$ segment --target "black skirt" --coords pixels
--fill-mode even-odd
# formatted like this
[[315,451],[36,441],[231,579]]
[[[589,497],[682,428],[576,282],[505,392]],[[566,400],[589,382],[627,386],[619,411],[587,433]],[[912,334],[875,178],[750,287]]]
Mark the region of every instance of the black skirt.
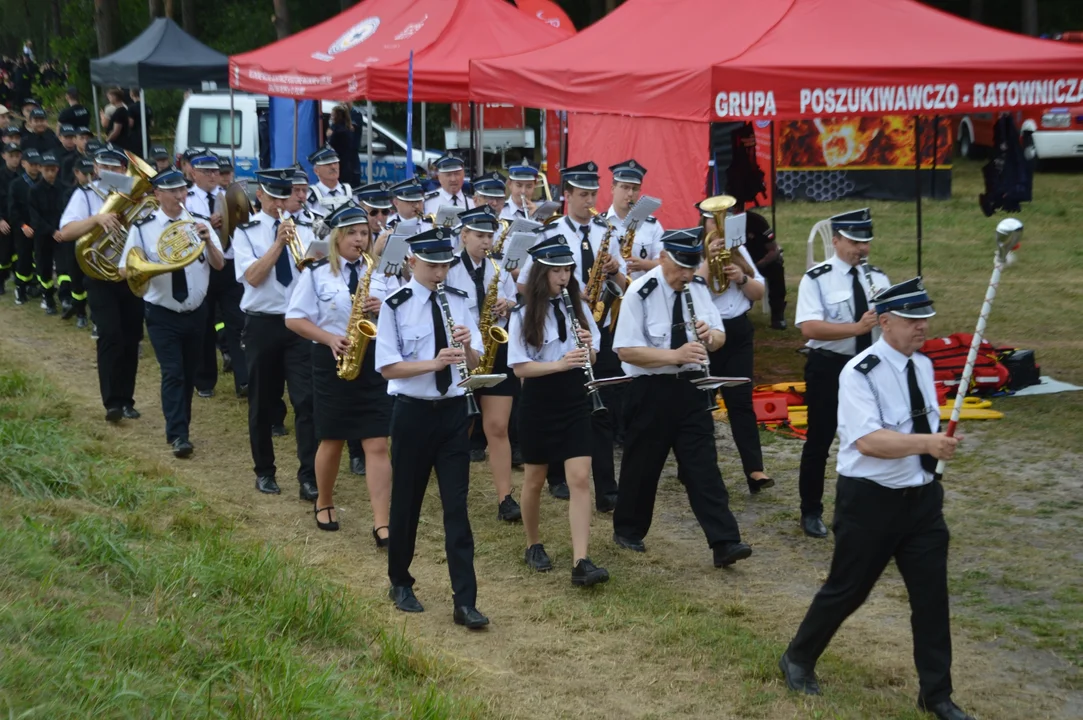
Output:
[[592,452],[591,406],[586,394],[584,370],[578,368],[544,376],[527,378],[523,382],[519,406],[519,443],[524,462],[528,464],[556,464],[575,457],[590,457]]
[[496,357],[491,374],[504,374],[508,377],[496,386],[476,390],[474,394],[479,397],[484,396],[492,396],[515,397],[520,393],[521,382],[508,367],[508,343],[497,345]]
[[315,342],[312,347],[312,367],[315,432],[318,440],[354,440],[389,436],[392,399],[387,393],[387,383],[374,368],[375,343],[369,342],[359,376],[353,381],[343,380],[337,376],[336,362],[330,348]]

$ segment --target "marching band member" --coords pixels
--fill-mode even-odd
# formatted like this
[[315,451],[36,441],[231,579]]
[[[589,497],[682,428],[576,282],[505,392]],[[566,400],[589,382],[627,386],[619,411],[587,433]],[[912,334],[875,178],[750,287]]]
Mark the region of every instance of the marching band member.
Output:
[[[336,208],[326,220],[331,228],[328,257],[316,263],[303,273],[291,297],[286,317],[286,327],[312,342],[311,355],[315,428],[319,446],[315,459],[316,477],[319,493],[314,506],[317,528],[335,532],[339,527],[333,503],[333,493],[345,440],[360,438],[367,461],[367,483],[374,521],[372,533],[378,547],[386,547],[391,487],[391,467],[387,451],[392,401],[387,392],[387,382],[374,368],[375,345],[370,343],[361,361],[361,372],[355,380],[344,380],[337,375],[337,361],[351,350],[348,329],[358,288],[370,270],[368,263],[374,260],[366,254],[372,243],[365,212],[351,201]],[[380,313],[381,300],[368,294],[362,307],[367,314]]]
[[234,170],[231,158],[226,156],[219,156],[219,185],[222,190],[227,190],[234,181]]
[[300,274],[289,245],[292,237],[305,253],[314,239],[310,229],[289,219],[281,223],[279,215],[292,191],[292,168],[256,172],[259,188],[256,194],[262,208],[250,222],[238,226],[234,241],[236,278],[245,287],[241,307],[247,317],[243,335],[249,379],[249,433],[256,477],[256,489],[262,493],[279,494],[272,431],[276,401],[280,401],[283,378],[294,410],[301,500],[314,501],[318,496],[314,466],[316,445],[312,406],[311,350],[308,343],[285,326],[285,316],[290,296]]
[[[100,391],[108,422],[116,423],[123,419],[138,419],[141,415],[134,407],[134,392],[138,366],[139,344],[143,336],[144,316],[144,300],[133,294],[127,283],[93,279],[88,276],[84,281],[89,306],[97,332],[97,363]],[[58,241],[73,242],[94,228],[101,227],[105,232],[122,233],[124,229],[116,213],[97,214],[104,202],[97,192],[86,186],[73,193],[61,217]],[[104,170],[123,173],[129,159],[123,152],[106,145],[95,153],[96,172],[100,174]]]
[[[705,283],[696,280],[695,272],[702,258],[702,228],[666,232],[660,264],[632,283],[624,297],[613,344],[628,375],[633,377],[626,396],[626,441],[621,466],[620,491],[614,516],[614,541],[622,548],[645,553],[644,539],[651,525],[659,477],[671,449],[677,461],[679,478],[685,486],[692,509],[712,549],[715,567],[726,567],[751,555],[751,548],[742,542],[737,522],[729,508],[727,491],[718,468],[712,413],[705,409],[705,393],[689,381],[704,377],[709,352],[717,350],[727,341],[724,329]],[[695,323],[684,291],[688,287],[695,307]]]
[[[822,520],[824,480],[827,459],[837,428],[838,386],[839,373],[849,360],[872,344],[872,331],[876,324],[876,313],[869,309],[869,280],[857,266],[867,257],[873,234],[871,215],[867,208],[834,216],[832,222],[834,255],[805,273],[799,286],[795,323],[807,340],[808,352],[804,375],[806,386],[805,400],[808,407],[807,435],[800,462],[799,487],[801,502],[801,528],[807,536],[825,539],[828,531]],[[870,275],[877,287],[884,288],[890,285],[887,276],[877,269],[870,267]]]
[[308,160],[312,167],[318,179],[317,183],[311,186],[307,198],[307,209],[314,215],[326,217],[339,205],[351,199],[352,191],[349,185],[339,182],[340,168],[340,159],[337,153],[328,145],[318,149],[308,156]]
[[[574,272],[574,254],[558,235],[550,235],[529,250],[537,266],[527,282],[524,306],[512,314],[507,362],[523,383],[520,420],[521,448],[525,464],[522,511],[527,541],[525,561],[535,572],[551,571],[552,563],[539,539],[539,498],[550,462],[563,464],[570,492],[569,519],[573,553],[572,583],[583,587],[605,582],[610,578],[605,568],[595,566],[588,556],[591,515],[589,476],[591,468],[591,405],[587,398],[583,367],[595,358],[594,348],[600,343],[600,335],[589,308],[585,306]],[[576,317],[567,318],[568,309],[561,295],[566,289]]]
[[[718,295],[711,293],[713,303],[725,327],[726,343],[709,354],[710,368],[713,375],[752,378],[754,370],[754,327],[747,315],[754,303],[762,298],[765,291],[763,279],[757,270],[744,246],[737,246],[725,271],[729,284],[725,292]],[[734,441],[739,453],[750,493],[755,494],[775,484],[765,472],[757,422],[752,401],[752,383],[721,388]],[[717,230],[714,217],[710,212],[701,211],[701,227],[708,236]],[[720,234],[705,250],[705,256],[716,254],[724,249],[725,241]],[[706,277],[708,264],[704,263],[698,272],[701,277]]]
[[474,192],[473,202],[475,207],[488,206],[498,218],[501,216],[506,203],[505,199],[506,189],[504,178],[499,172],[495,171],[474,179],[472,184]]
[[[626,234],[625,219],[640,197],[646,169],[633,159],[609,167],[613,177],[612,194],[612,204],[607,213],[607,217],[614,226],[622,241]],[[662,249],[661,239],[663,232],[662,226],[654,216],[649,216],[637,226],[630,258],[625,259],[629,280],[634,280],[658,264],[658,258]]]
[[317,215],[310,210],[307,204],[308,199],[311,195],[308,176],[303,167],[300,164],[293,166],[292,187],[291,195],[284,204],[285,211],[299,222],[310,224],[323,219],[325,215]]
[[468,199],[463,191],[463,187],[465,176],[464,164],[462,160],[449,154],[446,154],[437,159],[434,163],[440,188],[429,193],[425,196],[424,215],[436,214],[441,206],[449,205],[465,209],[470,209],[475,206]]
[[174,458],[188,458],[194,450],[189,435],[192,396],[206,330],[207,296],[212,268],[220,271],[224,264],[218,239],[206,218],[192,214],[184,207],[186,184],[181,171],[171,168],[155,174],[152,183],[159,210],[132,224],[118,266],[125,278],[131,251],[137,247],[151,263],[161,263],[159,239],[165,229],[176,221],[193,222],[195,232],[206,245],[199,259],[183,268],[151,278],[144,296],[148,334],[161,370],[161,402],[166,424],[166,442],[171,444]]
[[196,157],[207,155],[210,151],[204,146],[190,146],[181,155],[179,168],[184,175],[190,188],[194,181],[191,164],[191,160]]
[[[551,226],[560,233],[572,250],[581,287],[586,288],[597,258],[601,253],[603,240],[607,239],[608,259],[601,271],[623,288],[626,284],[625,266],[619,252],[619,238],[608,230],[603,218],[592,219],[591,215],[597,196],[599,181],[596,164],[591,161],[562,170],[564,192],[569,213]],[[614,420],[606,413],[592,415],[593,444],[592,471],[595,487],[597,509],[602,512],[612,511],[616,503],[617,489],[614,466]],[[596,377],[602,378],[621,375],[621,365],[612,349],[611,315],[602,320],[600,347],[596,350],[598,361],[594,368]],[[556,498],[569,499],[569,491],[563,477],[563,467],[551,466],[549,470],[550,492]],[[533,258],[527,257],[517,279],[521,293],[528,284]],[[614,394],[602,391],[607,403]]]
[[508,198],[500,214],[501,219],[513,220],[517,218],[526,219],[532,219],[536,206],[532,199],[536,184],[539,176],[537,169],[530,166],[524,158],[520,165],[509,166],[508,171],[507,189],[509,193]]
[[[506,328],[508,314],[515,305],[516,289],[514,280],[507,272],[500,278],[494,302],[491,307],[486,307],[490,285],[497,270],[493,263],[498,259],[491,255],[493,238],[499,227],[496,214],[486,205],[459,214],[461,252],[454,257],[448,272],[448,284],[465,289],[471,297],[471,313],[479,328],[483,323],[481,312],[490,312],[496,317],[492,320],[494,327]],[[489,462],[498,499],[498,520],[515,521],[521,519],[521,510],[511,493],[511,448],[508,435],[511,409],[519,384],[507,369],[508,344],[496,344],[496,353],[491,373],[510,375],[497,386],[474,391],[481,409],[481,425],[489,450]]]
[[[76,317],[76,329],[85,329],[88,325],[86,306],[87,302],[84,273],[77,261],[74,243],[60,241],[63,231],[57,230],[53,237],[57,239],[56,257],[58,292],[63,310],[61,318],[65,320]],[[85,157],[78,157],[72,167],[75,184],[67,194],[60,217],[63,224],[64,213],[74,197],[86,193],[96,196],[90,186],[94,176],[94,161]],[[85,203],[86,207],[90,207],[90,199],[80,198],[77,202]]]
[[837,493],[834,526],[836,540],[830,573],[779,663],[789,689],[812,695],[821,694],[814,667],[841,624],[862,605],[892,557],[905,583],[910,602],[915,664],[919,678],[918,707],[941,720],[974,720],[952,701],[951,638],[947,570],[949,534],[943,514],[944,489],[935,472],[938,460],[951,460],[960,440],[940,432],[932,363],[918,351],[924,343],[929,320],[936,313],[919,277],[885,289],[873,300],[881,338],[849,360],[839,375]]
[[386,229],[393,229],[400,221],[419,218],[418,232],[430,229],[432,225],[420,219],[424,204],[424,190],[415,177],[411,177],[392,185],[389,189],[395,212],[390,215],[386,225]]
[[391,422],[392,486],[388,564],[391,586],[389,594],[399,611],[420,612],[424,610],[413,591],[414,578],[408,572],[414,554],[418,522],[429,479],[435,467],[443,510],[446,556],[453,589],[454,623],[474,629],[486,626],[490,621],[476,609],[477,586],[473,563],[474,545],[467,509],[469,470],[467,405],[463,389],[454,380],[458,374],[477,366],[482,341],[464,291],[448,286],[444,287],[443,309],[436,288],[445,280],[453,254],[449,229],[436,228],[411,238],[409,263],[413,273],[410,283],[386,299],[380,313],[376,341],[375,367],[388,381],[388,393],[395,396]]
[[379,182],[366,185],[355,191],[355,198],[367,215],[370,229],[373,237],[379,237],[386,228],[393,208],[389,184],[385,182]]

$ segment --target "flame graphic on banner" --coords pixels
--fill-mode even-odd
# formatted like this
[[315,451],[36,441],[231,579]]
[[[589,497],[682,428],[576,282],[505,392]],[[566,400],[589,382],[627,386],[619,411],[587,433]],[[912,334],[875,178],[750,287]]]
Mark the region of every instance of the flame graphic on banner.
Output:
[[[781,170],[795,169],[838,168],[912,168],[915,162],[914,149],[914,119],[907,116],[885,116],[881,118],[832,118],[784,122],[779,123],[777,166]],[[934,142],[932,117],[922,117],[921,167],[932,167],[935,146],[937,167],[947,168],[951,166],[953,144],[950,118],[939,118],[937,137]]]

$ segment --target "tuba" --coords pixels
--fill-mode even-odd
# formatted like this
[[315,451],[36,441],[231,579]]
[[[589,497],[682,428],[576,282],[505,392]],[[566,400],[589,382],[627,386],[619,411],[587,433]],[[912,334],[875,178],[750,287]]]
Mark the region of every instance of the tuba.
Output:
[[479,329],[484,341],[484,353],[481,361],[471,374],[476,375],[488,375],[492,373],[498,346],[507,343],[509,338],[507,331],[496,323],[494,311],[495,304],[498,299],[499,284],[501,279],[499,266],[490,254],[488,258],[494,267],[495,273],[488,287],[485,299],[479,311]]
[[349,350],[337,359],[337,374],[339,378],[348,381],[354,380],[359,376],[366,351],[370,342],[377,335],[377,327],[367,316],[363,307],[369,296],[372,275],[377,263],[366,253],[361,254],[367,266],[366,273],[356,290],[352,300],[350,317],[348,323],[346,337],[349,343]]
[[[153,168],[137,156],[127,151],[129,163],[126,174],[136,180],[128,194],[112,191],[106,196],[102,207],[97,214],[117,214],[124,230],[112,233],[97,225],[75,241],[75,248],[77,261],[84,274],[92,279],[113,282],[121,282],[118,266],[127,238],[127,231],[133,222],[142,216],[157,209],[158,205],[152,193],[150,178],[156,174]],[[101,190],[94,188],[95,192],[101,197]]]
[[200,258],[206,247],[206,243],[197,234],[195,221],[183,219],[169,223],[163,230],[158,239],[157,252],[160,262],[150,262],[141,247],[134,247],[128,254],[126,264],[127,282],[133,293],[140,297],[144,296],[153,277],[183,269]]
[[[716,227],[704,240],[704,249],[708,263],[708,270],[707,285],[714,294],[722,294],[728,287],[729,281],[725,274],[725,268],[729,263],[731,252],[724,246],[725,236],[725,222],[726,212],[737,204],[736,198],[726,195],[717,195],[704,200],[698,205],[701,210],[712,214]],[[717,254],[712,255],[709,248],[710,243],[720,238],[723,240],[723,246]]]
[[229,251],[232,235],[237,226],[248,221],[252,213],[252,205],[243,185],[236,182],[227,187],[224,197],[224,210],[222,214],[222,222],[218,230],[221,247],[224,252]]

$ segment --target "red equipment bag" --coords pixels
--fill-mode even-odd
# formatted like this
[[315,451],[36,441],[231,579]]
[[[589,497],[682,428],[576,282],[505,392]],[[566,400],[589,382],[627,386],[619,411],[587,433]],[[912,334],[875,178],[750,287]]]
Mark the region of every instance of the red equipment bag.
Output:
[[[935,382],[949,387],[952,394],[956,391],[963,372],[973,335],[969,333],[956,333],[947,337],[931,339],[926,341],[920,350],[933,362]],[[1009,378],[1009,371],[1000,361],[1000,352],[984,339],[979,347],[971,381],[972,392],[983,393],[993,393],[1006,388]]]

